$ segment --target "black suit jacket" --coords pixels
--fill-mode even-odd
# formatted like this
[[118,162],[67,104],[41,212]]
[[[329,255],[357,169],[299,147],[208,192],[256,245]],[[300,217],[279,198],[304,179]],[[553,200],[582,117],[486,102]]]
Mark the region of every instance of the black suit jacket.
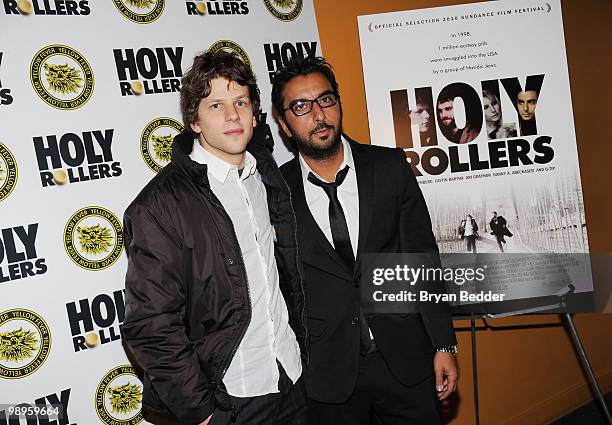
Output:
[[[438,249],[431,228],[431,222],[423,196],[402,150],[359,144],[345,136],[351,145],[357,177],[359,197],[359,238],[355,270],[348,270],[315,221],[306,202],[298,156],[280,168],[290,188],[298,225],[298,243],[301,260],[303,265],[310,344],[310,361],[304,373],[308,397],[324,402],[344,402],[352,394],[358,374],[360,335],[358,321],[360,305],[360,258],[363,253],[437,253]],[[434,347],[453,345],[456,341],[450,315],[445,313],[395,315],[385,314],[368,315],[367,320],[379,350],[394,375],[406,385],[413,385],[433,375]]]

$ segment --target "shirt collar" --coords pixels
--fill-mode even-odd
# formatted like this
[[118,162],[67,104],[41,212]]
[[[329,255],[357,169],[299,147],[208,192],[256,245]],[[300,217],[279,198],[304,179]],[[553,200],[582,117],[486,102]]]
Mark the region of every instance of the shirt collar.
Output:
[[[351,148],[344,136],[341,136],[342,147],[344,155],[343,156],[343,161],[339,167],[338,171],[343,169],[347,164],[349,167],[349,169],[355,171],[354,162]],[[322,181],[327,181],[322,178],[310,168],[300,153],[299,156],[299,160],[301,168],[303,181],[306,182],[307,181],[308,173],[311,172],[319,179]]]
[[239,178],[237,165],[231,164],[217,157],[204,148],[199,142],[198,139],[194,139],[192,152],[189,155],[192,160],[201,164],[206,164],[208,168],[208,172],[217,180],[224,184],[229,174],[231,174],[242,180],[243,180],[256,172],[256,160],[249,152],[245,152],[245,162],[243,171]]

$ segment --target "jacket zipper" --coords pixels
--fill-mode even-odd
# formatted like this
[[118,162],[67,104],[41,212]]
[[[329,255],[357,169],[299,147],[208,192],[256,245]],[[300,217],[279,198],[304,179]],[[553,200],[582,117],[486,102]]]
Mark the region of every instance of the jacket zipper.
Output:
[[[233,225],[229,216],[220,202],[217,202],[211,189],[204,185],[204,195],[222,214],[225,220],[231,224],[232,233],[233,237],[233,241],[239,252],[241,269],[242,274],[247,287],[247,304],[248,320],[247,325],[241,331],[239,339],[234,345],[230,354],[223,362],[220,371],[216,375],[213,380],[218,389],[222,390],[219,384],[225,374],[233,357],[237,350],[248,328],[252,313],[250,289],[248,283],[244,259],[240,250],[240,246]],[[227,261],[227,257],[223,260]]]
[[233,241],[239,252],[241,270],[245,283],[246,281],[247,295],[247,308],[248,316],[247,324],[241,331],[240,335],[229,356],[224,359],[223,365],[215,380],[218,385],[223,378],[242,340],[248,329],[248,325],[250,322],[252,314],[251,297],[244,260],[233,224],[226,211],[221,205],[217,205],[211,197],[210,199],[213,205],[215,205],[223,214],[225,219],[231,223],[232,234],[233,236]]
[[[308,338],[309,334],[306,319],[306,309],[305,311],[306,298],[304,286],[304,280],[300,270],[299,255],[299,250],[297,232],[297,219],[294,212],[291,192],[287,184],[283,179],[285,189],[289,195],[289,199],[293,221],[294,232],[293,236],[295,241],[296,251],[295,259],[297,272],[300,282],[300,287],[302,295],[303,305],[301,311],[301,319],[305,334],[305,349],[306,365],[309,365]],[[223,378],[245,334],[248,329],[248,325],[242,329],[238,341],[234,346],[230,354],[223,362],[223,366],[215,379],[217,385]],[[250,288],[248,282],[245,266],[244,259],[241,251],[240,253],[241,269],[245,282],[247,282],[247,301],[248,323],[250,323],[252,312]],[[218,204],[212,197],[212,192],[207,188],[207,195],[211,203],[223,213],[225,219],[231,223],[231,220],[222,205]],[[231,228],[234,241],[239,250],[240,246],[232,223]]]

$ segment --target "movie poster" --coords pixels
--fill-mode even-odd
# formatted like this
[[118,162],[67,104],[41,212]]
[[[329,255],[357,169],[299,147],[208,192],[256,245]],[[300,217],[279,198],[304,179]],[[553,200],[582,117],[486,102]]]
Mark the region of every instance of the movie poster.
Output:
[[428,204],[434,232],[442,253],[472,252],[485,253],[588,253],[588,243],[572,109],[560,1],[507,0],[364,16],[358,17],[370,131],[372,144],[403,148],[415,174]]

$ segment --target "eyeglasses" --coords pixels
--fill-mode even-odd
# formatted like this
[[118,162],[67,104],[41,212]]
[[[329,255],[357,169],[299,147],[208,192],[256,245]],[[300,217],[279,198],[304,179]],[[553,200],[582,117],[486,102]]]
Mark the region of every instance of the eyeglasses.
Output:
[[337,96],[333,93],[325,93],[313,100],[307,99],[299,99],[294,101],[290,103],[288,107],[283,110],[283,113],[290,109],[296,116],[301,116],[309,113],[312,111],[313,103],[315,102],[322,108],[327,108],[335,105],[338,101]]

